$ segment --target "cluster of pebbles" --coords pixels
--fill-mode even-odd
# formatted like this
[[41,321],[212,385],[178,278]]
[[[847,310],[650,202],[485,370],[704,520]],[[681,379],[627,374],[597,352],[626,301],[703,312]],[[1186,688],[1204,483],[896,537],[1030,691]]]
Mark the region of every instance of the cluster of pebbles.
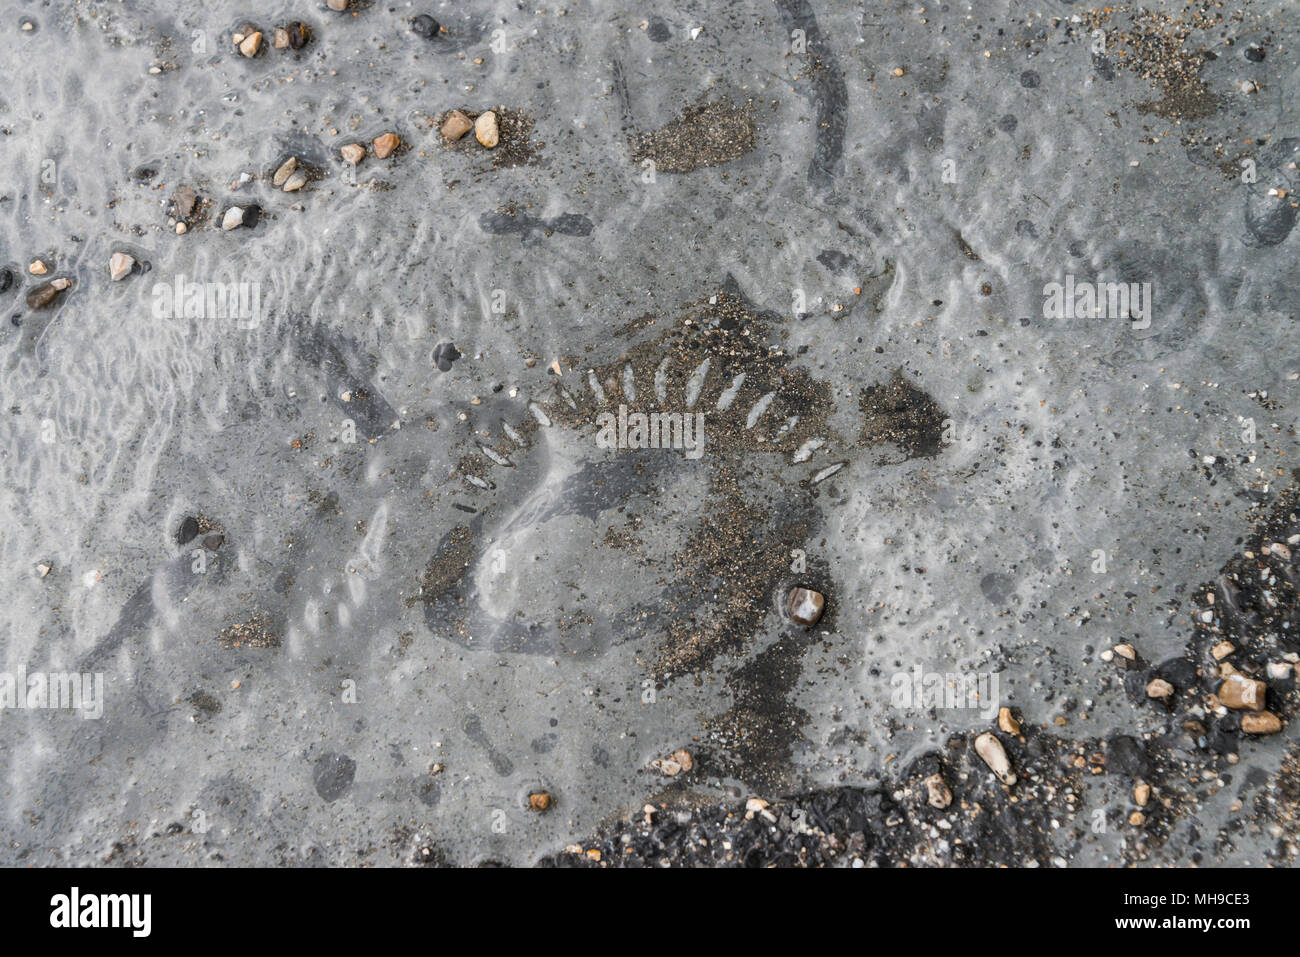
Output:
[[[278,50],[290,49],[299,50],[306,46],[311,40],[311,29],[304,23],[296,21],[285,26],[275,28],[272,38],[272,46]],[[231,37],[235,49],[245,58],[252,58],[261,54],[266,48],[264,34],[252,24],[243,24]]]
[[[401,139],[396,133],[386,132],[372,139],[371,148],[375,157],[382,160],[392,156],[402,145]],[[367,147],[361,143],[349,143],[340,148],[340,153],[345,162],[353,166],[359,165],[367,155]]]
[[472,129],[479,144],[488,149],[496,148],[500,140],[500,126],[497,112],[489,110],[475,115],[459,109],[454,109],[445,114],[440,125],[440,133],[448,143],[459,141]]
[[[72,281],[63,277],[56,277],[30,290],[26,296],[26,302],[29,308],[33,310],[41,309],[51,305],[62,291],[70,287]],[[49,270],[44,261],[36,258],[29,266],[29,271],[32,275],[41,276],[47,274]]]
[[[251,21],[243,24],[230,35],[233,48],[240,55],[249,59],[263,55],[269,46],[277,50],[301,50],[314,40],[311,27],[299,20],[272,29],[269,44],[266,33]],[[440,132],[447,143],[455,143],[472,130],[479,145],[491,150],[501,142],[501,121],[497,111],[477,112],[453,109],[440,118]],[[179,236],[206,222],[212,203],[191,186],[181,185],[172,196],[168,210],[168,226]],[[388,130],[373,138],[370,143],[348,142],[338,150],[343,161],[354,168],[370,156],[382,160],[401,153],[406,145],[399,134]],[[286,193],[300,192],[321,173],[293,154],[281,162],[269,176],[273,188]],[[216,221],[222,231],[255,227],[261,219],[262,208],[252,203],[225,207]],[[29,290],[25,299],[30,310],[50,308],[72,284],[69,278],[57,277]],[[108,264],[109,281],[118,282],[146,268],[127,252],[113,251]],[[423,14],[411,18],[412,31],[429,40],[447,32],[433,17]],[[327,0],[328,8],[342,13],[352,8],[349,0]],[[43,275],[48,270],[41,260],[34,261],[30,270],[33,275]],[[255,178],[246,172],[230,188],[236,189]],[[14,278],[7,270],[3,278],[3,288],[11,284]]]

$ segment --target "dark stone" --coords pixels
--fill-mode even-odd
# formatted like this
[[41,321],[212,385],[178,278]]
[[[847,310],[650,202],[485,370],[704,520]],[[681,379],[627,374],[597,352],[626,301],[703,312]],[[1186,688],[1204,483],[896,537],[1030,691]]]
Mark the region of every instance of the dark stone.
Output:
[[1206,747],[1211,751],[1218,754],[1230,754],[1238,752],[1240,736],[1240,718],[1236,715],[1231,714],[1216,722],[1207,736]]
[[183,545],[194,539],[199,533],[199,529],[197,521],[194,517],[190,516],[185,518],[181,524],[177,533],[176,540],[178,545]]
[[0,270],[0,293],[7,292],[14,283],[14,272],[6,267]]
[[301,22],[295,22],[286,27],[289,38],[289,43],[291,48],[297,50],[303,47],[310,41],[311,33],[307,25]]
[[356,762],[347,756],[331,752],[322,755],[317,761],[313,770],[313,784],[318,795],[326,801],[331,802],[343,796],[351,787],[355,778]]
[[1250,44],[1244,51],[1244,55],[1246,59],[1252,62],[1260,62],[1264,60],[1265,56],[1264,50],[1256,46]]
[[1184,658],[1175,658],[1156,665],[1156,674],[1171,683],[1178,689],[1187,689],[1192,687],[1197,679],[1197,668],[1195,662]]
[[1107,741],[1107,771],[1133,776],[1141,776],[1149,773],[1150,763],[1144,746],[1130,735],[1116,735]]
[[51,304],[61,290],[51,281],[35,288],[28,292],[26,299],[27,306],[31,309],[35,310],[44,308]]
[[260,220],[262,214],[262,210],[260,206],[256,204],[252,204],[243,208],[241,221],[243,226],[248,228],[252,228],[256,226]]
[[1039,87],[1041,83],[1041,79],[1039,75],[1036,71],[1028,70],[1021,73],[1019,80],[1022,87],[1031,89]]
[[213,534],[204,537],[202,544],[204,548],[210,551],[215,551],[219,549],[224,542],[224,536],[220,534]]
[[426,14],[422,14],[412,18],[412,29],[415,34],[426,39],[431,39],[439,34],[440,25],[433,17]]
[[451,371],[453,363],[462,356],[452,343],[441,343],[435,347],[433,358],[438,370],[445,373]]
[[659,43],[666,42],[671,36],[670,30],[666,22],[660,18],[656,17],[650,21],[647,32],[649,39],[653,42]]

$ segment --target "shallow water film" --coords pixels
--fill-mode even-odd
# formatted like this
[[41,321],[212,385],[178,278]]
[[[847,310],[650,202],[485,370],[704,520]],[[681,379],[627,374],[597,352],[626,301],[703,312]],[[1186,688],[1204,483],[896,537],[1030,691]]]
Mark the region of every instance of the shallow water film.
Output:
[[1297,312],[1300,307],[1300,6],[1278,0],[1104,6],[1065,2],[853,3],[838,0],[313,2],[272,5],[151,0],[0,0],[0,577],[0,860],[9,865],[131,865],[1292,866],[1300,846],[1300,596]]

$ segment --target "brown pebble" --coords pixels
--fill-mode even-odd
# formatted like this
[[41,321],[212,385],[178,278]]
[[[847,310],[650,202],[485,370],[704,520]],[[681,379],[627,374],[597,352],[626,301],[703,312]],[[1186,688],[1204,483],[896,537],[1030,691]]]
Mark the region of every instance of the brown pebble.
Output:
[[1019,735],[1021,730],[1020,726],[1008,707],[1000,707],[998,715],[998,724],[1000,729],[1004,732],[1013,735]]
[[290,43],[290,38],[288,30],[284,28],[276,28],[273,37],[273,47],[276,49],[285,49],[289,47]]
[[277,169],[273,176],[272,183],[277,188],[282,187],[284,183],[297,168],[298,162],[297,157],[291,156]]
[[1215,659],[1220,661],[1235,651],[1235,648],[1231,642],[1225,640],[1218,643],[1211,648],[1211,654]]
[[373,144],[375,155],[380,159],[384,159],[391,155],[398,147],[402,141],[395,133],[389,132],[381,135],[373,140]]
[[787,600],[787,610],[792,620],[801,625],[812,626],[816,624],[822,616],[825,604],[825,597],[820,592],[800,586],[796,586],[789,592]]
[[1282,729],[1282,723],[1278,716],[1268,711],[1259,711],[1261,712],[1244,714],[1241,719],[1241,730],[1246,733],[1263,735],[1276,733]]
[[194,189],[187,186],[182,186],[173,194],[172,201],[173,214],[179,219],[184,220],[188,219],[194,211],[198,197]]
[[1149,801],[1151,789],[1149,784],[1139,780],[1135,785],[1133,794],[1134,800],[1140,807],[1145,807]]
[[1264,711],[1267,686],[1264,682],[1250,679],[1240,674],[1230,674],[1221,684],[1217,693],[1219,699],[1226,707],[1237,710]]
[[29,308],[35,310],[45,308],[51,304],[59,292],[71,285],[68,280],[59,278],[43,284],[27,293],[26,302]]
[[441,135],[451,143],[460,139],[475,126],[465,113],[459,110],[452,110],[446,116],[440,129]]
[[652,762],[652,767],[667,776],[672,777],[684,772],[689,772],[693,767],[693,756],[686,749],[679,749],[667,758],[657,759]]
[[690,772],[693,768],[693,757],[690,752],[684,749],[679,749],[673,753],[673,759],[680,765],[682,772]]
[[242,55],[246,57],[254,57],[260,51],[263,37],[261,32],[255,31],[244,37],[239,43],[239,50]]
[[1146,693],[1149,698],[1156,699],[1164,699],[1168,698],[1173,694],[1174,690],[1173,686],[1166,680],[1159,678],[1155,678],[1146,686]]
[[530,809],[536,811],[545,811],[550,808],[552,800],[551,795],[547,792],[536,792],[530,794],[528,798]]
[[343,146],[340,151],[343,159],[347,162],[353,165],[359,164],[365,156],[365,147],[360,144],[352,143]]

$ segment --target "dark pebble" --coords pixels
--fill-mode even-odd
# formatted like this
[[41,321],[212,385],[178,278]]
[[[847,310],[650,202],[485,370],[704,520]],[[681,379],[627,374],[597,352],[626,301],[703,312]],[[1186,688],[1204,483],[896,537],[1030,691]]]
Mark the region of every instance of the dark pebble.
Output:
[[1041,83],[1041,79],[1039,75],[1036,71],[1028,70],[1021,73],[1020,80],[1022,87],[1033,89],[1039,87]]
[[14,283],[14,272],[6,267],[0,270],[0,293],[7,292]]
[[1109,772],[1135,777],[1149,774],[1150,763],[1144,747],[1133,737],[1125,735],[1118,735],[1107,741],[1107,768]]
[[310,30],[307,25],[301,22],[296,22],[291,24],[286,28],[289,36],[289,43],[291,48],[297,50],[302,48],[310,41],[311,35]]
[[422,38],[430,39],[438,35],[440,28],[439,23],[432,17],[426,14],[422,14],[412,18],[412,31]]
[[313,770],[313,781],[317,794],[326,801],[331,802],[341,797],[351,788],[355,776],[356,764],[349,756],[334,753],[326,753],[317,760]]
[[650,21],[648,29],[648,36],[651,41],[659,43],[666,42],[671,36],[669,28],[665,21],[657,17]]
[[1264,60],[1265,56],[1264,50],[1256,46],[1247,46],[1244,52],[1245,58],[1252,62],[1260,62]]
[[453,363],[462,356],[452,343],[441,343],[435,347],[433,359],[440,372],[447,372],[451,371]]
[[183,545],[194,539],[199,533],[199,527],[196,519],[193,516],[184,518],[177,533],[176,540],[179,545]]
[[62,290],[54,285],[52,281],[41,285],[29,291],[26,297],[27,306],[33,310],[41,309],[49,306]]
[[1160,677],[1168,681],[1177,688],[1190,688],[1197,682],[1197,666],[1195,662],[1184,658],[1174,658],[1161,663],[1156,666],[1155,673]]
[[252,204],[243,208],[242,219],[242,225],[248,228],[252,228],[256,226],[260,220],[262,214],[262,210],[260,206],[256,204]]
[[1225,719],[1217,722],[1205,739],[1202,746],[1217,754],[1226,754],[1237,753],[1239,749],[1240,733],[1240,719],[1235,715],[1230,715]]
[[204,537],[202,544],[205,549],[209,551],[215,551],[219,549],[224,542],[224,536],[220,534],[213,534]]

